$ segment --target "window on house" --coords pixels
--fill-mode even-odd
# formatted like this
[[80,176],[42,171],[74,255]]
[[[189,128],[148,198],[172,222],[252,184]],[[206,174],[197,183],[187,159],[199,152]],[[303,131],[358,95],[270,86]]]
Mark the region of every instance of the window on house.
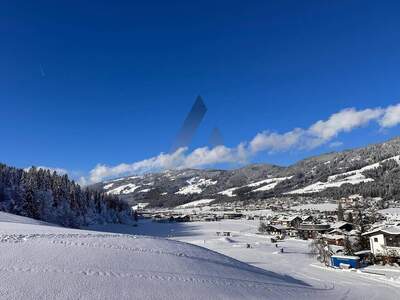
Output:
[[378,242],[378,238],[374,238],[374,242]]
[[386,245],[390,247],[400,247],[400,236],[390,236],[386,238]]

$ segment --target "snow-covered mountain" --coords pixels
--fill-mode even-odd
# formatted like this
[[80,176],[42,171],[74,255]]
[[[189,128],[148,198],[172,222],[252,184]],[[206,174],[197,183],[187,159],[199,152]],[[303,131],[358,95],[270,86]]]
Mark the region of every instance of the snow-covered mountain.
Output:
[[92,187],[110,194],[117,195],[131,204],[138,202],[147,202],[154,206],[175,206],[202,199],[214,199],[218,201],[230,201],[236,199],[244,200],[251,199],[267,199],[271,197],[282,196],[308,195],[341,196],[350,195],[356,193],[368,196],[380,196],[384,198],[400,198],[400,169],[399,165],[400,145],[400,138],[396,138],[384,143],[371,145],[363,148],[325,154],[309,158],[287,167],[264,164],[255,164],[233,170],[197,170],[193,169],[177,170],[170,170],[165,172],[120,178],[98,184]]
[[337,292],[329,288],[324,289],[312,287],[292,277],[260,269],[207,249],[177,241],[158,238],[69,229],[61,227],[56,227],[31,219],[0,212],[0,274],[1,278],[0,299],[224,299],[336,299]]

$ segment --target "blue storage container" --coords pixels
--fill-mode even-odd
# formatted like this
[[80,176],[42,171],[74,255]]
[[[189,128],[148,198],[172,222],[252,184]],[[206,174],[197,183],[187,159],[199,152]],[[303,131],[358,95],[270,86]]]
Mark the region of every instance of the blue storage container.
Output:
[[331,257],[331,266],[336,267],[340,267],[340,264],[346,264],[350,266],[352,268],[358,268],[359,266],[359,264],[360,258],[356,256],[348,256],[334,255],[332,256]]

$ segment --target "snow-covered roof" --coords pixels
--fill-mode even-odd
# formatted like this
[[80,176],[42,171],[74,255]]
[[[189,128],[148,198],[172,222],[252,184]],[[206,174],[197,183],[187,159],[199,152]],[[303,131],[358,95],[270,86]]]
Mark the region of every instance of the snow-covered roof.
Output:
[[348,224],[351,225],[350,223],[344,221],[340,221],[338,222],[337,222],[331,225],[331,228],[334,229],[339,229],[344,226]]
[[381,233],[385,233],[389,235],[400,235],[400,226],[391,226],[389,227],[385,227],[377,228],[373,230],[366,232],[362,234],[363,236],[366,235],[370,235],[377,234],[381,232]]
[[279,225],[267,225],[270,226],[273,228],[280,230],[286,229],[288,228],[284,226],[277,224]]
[[367,254],[371,253],[371,250],[362,250],[360,251],[354,252],[355,255],[360,255]]
[[330,234],[339,233],[337,234],[341,234],[344,232],[342,230],[338,228],[335,228],[331,230],[330,229],[329,234]]
[[289,216],[281,216],[277,219],[280,221],[288,221],[290,222],[296,219],[297,218],[301,218],[297,215],[293,215]]
[[325,237],[329,239],[336,240],[344,239],[344,235],[336,234],[324,234],[324,238]]
[[360,230],[354,229],[352,230],[347,234],[352,235],[357,235],[361,232],[359,231]]
[[343,252],[344,248],[343,246],[335,245],[329,245],[329,248],[332,253],[336,253]]

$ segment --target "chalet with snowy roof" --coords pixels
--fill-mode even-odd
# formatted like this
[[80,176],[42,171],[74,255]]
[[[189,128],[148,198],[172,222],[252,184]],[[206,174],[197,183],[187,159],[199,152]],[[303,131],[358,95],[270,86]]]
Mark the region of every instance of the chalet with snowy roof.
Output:
[[323,235],[325,239],[329,245],[343,246],[344,245],[345,235],[341,234],[337,234],[329,233]]
[[320,234],[324,234],[329,231],[331,225],[327,224],[315,224],[309,223],[307,224],[303,223],[297,228],[298,234],[299,237],[303,239],[315,238],[316,237]]
[[376,256],[400,257],[400,226],[392,226],[388,227],[384,227],[375,229],[361,235],[369,237],[370,246],[371,248],[371,252]]
[[334,234],[341,235],[346,234],[350,232],[354,229],[354,225],[350,223],[342,221],[340,221],[333,224],[331,224],[330,229],[328,233],[330,234]]
[[326,240],[329,245],[334,245],[343,246],[345,241],[346,237],[353,237],[358,235],[360,231],[353,229],[353,224],[345,222],[338,222],[332,225],[331,224],[331,228],[324,236]]
[[266,230],[265,230],[267,234],[274,235],[285,235],[288,228],[279,224],[269,224],[268,226],[267,224]]
[[312,215],[303,215],[305,216],[301,216],[302,222],[313,222],[314,220],[314,219]]
[[281,216],[275,221],[276,223],[288,228],[290,227],[295,228],[296,228],[303,222],[300,216],[294,215],[292,216]]

